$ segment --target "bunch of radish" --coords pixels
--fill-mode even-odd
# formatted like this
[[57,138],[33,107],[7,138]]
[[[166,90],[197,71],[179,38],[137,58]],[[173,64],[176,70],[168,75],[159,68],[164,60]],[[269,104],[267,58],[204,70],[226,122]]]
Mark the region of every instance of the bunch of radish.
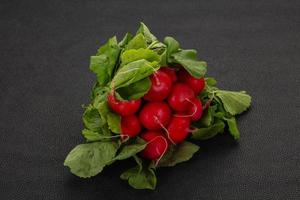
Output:
[[114,92],[111,92],[108,96],[108,103],[110,108],[115,112],[121,116],[121,135],[123,140],[139,136],[147,142],[147,147],[139,154],[144,158],[152,160],[159,161],[166,152],[170,144],[176,145],[184,141],[189,136],[191,122],[199,120],[201,118],[203,109],[198,94],[205,88],[205,82],[204,78],[196,78],[189,74],[184,68],[170,67],[162,67],[150,76],[151,84],[149,91],[145,94],[143,98],[135,100],[122,101],[117,99]]
[[92,89],[90,102],[84,106],[82,135],[86,141],[74,147],[67,156],[64,162],[65,166],[69,167],[71,172],[79,177],[86,178],[92,177],[102,172],[103,168],[115,162],[133,158],[137,165],[124,171],[120,176],[121,180],[126,180],[130,186],[136,189],[155,189],[157,181],[155,171],[161,167],[171,167],[191,159],[200,147],[192,141],[197,140],[207,140],[228,131],[235,141],[240,139],[240,133],[237,125],[236,116],[247,110],[251,103],[251,96],[244,91],[230,91],[217,88],[217,81],[212,77],[206,76],[208,66],[205,61],[199,60],[195,49],[183,49],[175,38],[167,36],[161,41],[153,34],[145,24],[141,22],[136,34],[126,33],[121,41],[115,36],[109,38],[107,42],[99,47],[95,55],[91,55],[89,68],[96,76],[97,80]]

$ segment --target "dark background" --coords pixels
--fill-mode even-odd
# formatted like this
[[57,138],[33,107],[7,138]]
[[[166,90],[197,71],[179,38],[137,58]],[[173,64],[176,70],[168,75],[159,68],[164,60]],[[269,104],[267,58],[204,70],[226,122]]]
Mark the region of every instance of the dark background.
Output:
[[[300,1],[243,1],[237,0],[225,1],[140,1],[30,1],[0,0],[0,199],[127,199],[296,199],[300,199],[300,127],[299,120],[300,100],[299,96],[300,52]],[[160,39],[167,35],[173,36],[179,40],[183,48],[194,48],[198,50],[199,58],[208,62],[209,66],[208,74],[215,77],[219,82],[219,86],[227,89],[248,91],[253,97],[252,108],[238,119],[241,136],[241,141],[237,145],[227,134],[201,144],[202,152],[195,155],[192,160],[173,168],[158,170],[158,185],[155,191],[140,191],[130,188],[126,182],[119,180],[120,173],[134,163],[128,162],[115,164],[96,177],[85,180],[75,177],[63,165],[64,158],[73,147],[83,141],[80,134],[82,127],[81,117],[82,113],[81,104],[88,102],[88,96],[95,77],[88,69],[89,58],[106,39],[115,34],[120,38],[128,31],[135,32],[140,21],[144,21]]]

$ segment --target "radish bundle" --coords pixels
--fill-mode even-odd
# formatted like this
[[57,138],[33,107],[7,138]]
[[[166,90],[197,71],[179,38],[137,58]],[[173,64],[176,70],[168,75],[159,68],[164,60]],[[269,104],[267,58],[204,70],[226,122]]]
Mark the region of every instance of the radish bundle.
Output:
[[155,171],[160,167],[170,167],[190,159],[199,150],[199,146],[191,142],[195,140],[206,140],[223,133],[226,128],[236,141],[241,137],[236,122],[235,115],[242,113],[250,106],[251,98],[245,91],[236,92],[218,89],[214,78],[205,77],[207,66],[206,62],[197,60],[196,51],[192,49],[185,50],[180,48],[179,44],[173,37],[166,37],[162,43],[151,33],[145,24],[141,23],[140,27],[135,35],[128,33],[119,43],[115,37],[110,38],[107,43],[100,47],[95,56],[91,56],[90,69],[96,74],[97,82],[92,88],[90,104],[84,106],[83,120],[84,128],[81,133],[87,142],[78,145],[69,153],[65,160],[64,165],[69,167],[71,172],[77,176],[84,178],[92,177],[100,173],[104,167],[121,160],[130,159],[136,162],[136,166],[127,170],[120,175],[121,179],[128,181],[129,185],[136,189],[155,189],[157,181]]

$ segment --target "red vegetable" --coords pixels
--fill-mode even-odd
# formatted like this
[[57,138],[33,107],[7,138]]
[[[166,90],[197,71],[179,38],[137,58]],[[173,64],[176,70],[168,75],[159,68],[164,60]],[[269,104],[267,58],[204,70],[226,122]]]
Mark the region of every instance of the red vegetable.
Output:
[[110,108],[117,113],[122,116],[126,116],[131,115],[138,111],[139,108],[141,104],[141,99],[135,100],[124,101],[120,101],[116,99],[113,93],[108,95],[108,103]]
[[162,128],[163,127],[167,126],[170,120],[171,114],[171,110],[167,104],[163,102],[150,102],[146,104],[145,104],[140,113],[139,116],[140,121],[145,128],[152,130],[158,130]]
[[169,76],[174,84],[177,80],[176,70],[174,68],[168,67],[162,67],[161,69],[160,67],[160,71],[164,72],[169,75]]
[[147,131],[141,135],[142,140],[143,139],[147,142],[149,142],[146,147],[141,153],[141,155],[145,158],[153,160],[159,159],[166,151],[168,147],[168,143],[166,139],[161,131]]
[[191,119],[192,121],[196,121],[200,119],[202,115],[203,112],[202,103],[197,97],[195,98],[191,100],[192,104],[191,103],[189,107],[188,108],[187,115],[191,115]]
[[124,136],[122,138],[126,139],[128,137],[134,137],[139,134],[140,130],[141,132],[141,127],[140,123],[138,119],[135,115],[131,115],[129,116],[125,116],[121,118],[121,135],[123,135]]
[[181,142],[188,136],[190,124],[190,117],[185,117],[180,115],[182,114],[176,114],[178,115],[174,115],[170,122],[167,131],[168,129],[168,136],[172,143],[179,143]]
[[173,109],[177,111],[186,111],[191,104],[190,101],[192,99],[196,96],[195,95],[193,91],[187,84],[181,83],[176,83],[173,87],[173,88],[170,95],[168,99],[168,102]]
[[204,88],[205,86],[205,82],[204,78],[196,78],[189,74],[186,70],[182,69],[178,72],[178,74],[179,80],[189,85],[191,88],[195,93],[196,94],[200,93]]
[[150,77],[151,83],[151,87],[149,91],[145,94],[144,99],[150,101],[161,101],[166,98],[169,94],[171,90],[172,85],[172,81],[170,76],[166,73],[160,70],[158,70],[158,71],[151,75]]

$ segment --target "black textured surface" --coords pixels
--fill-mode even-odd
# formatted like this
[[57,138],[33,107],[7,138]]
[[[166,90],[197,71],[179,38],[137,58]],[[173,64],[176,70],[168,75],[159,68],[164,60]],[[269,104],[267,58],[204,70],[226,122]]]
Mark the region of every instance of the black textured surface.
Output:
[[[300,57],[300,1],[242,1],[238,0],[228,1],[143,1],[31,1],[1,0],[0,5],[0,174],[0,199],[113,199],[269,199],[300,199],[300,131],[299,117],[300,104],[299,91]],[[194,48],[198,50],[200,58],[207,61],[209,65],[209,75],[216,77],[221,87],[234,90],[246,90],[253,96],[252,108],[238,119],[240,129],[242,136],[239,144],[235,144],[229,136],[222,136],[202,144],[202,152],[195,155],[192,160],[173,168],[158,170],[158,182],[156,191],[139,191],[131,189],[126,182],[119,180],[119,174],[132,163],[119,163],[105,169],[101,175],[88,180],[84,180],[74,177],[62,164],[67,153],[77,144],[83,141],[80,134],[82,126],[81,118],[82,110],[80,105],[87,102],[90,89],[95,77],[88,69],[89,57],[96,51],[97,47],[113,34],[120,37],[127,31],[135,32],[139,21],[144,21],[160,39],[167,35],[171,35],[178,39],[184,48]]]

